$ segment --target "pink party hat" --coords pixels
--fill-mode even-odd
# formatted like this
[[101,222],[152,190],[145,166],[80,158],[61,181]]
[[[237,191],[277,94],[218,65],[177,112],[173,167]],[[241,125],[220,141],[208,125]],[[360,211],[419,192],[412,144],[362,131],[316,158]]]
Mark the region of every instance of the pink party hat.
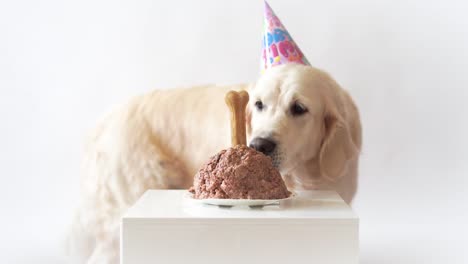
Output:
[[305,65],[310,65],[310,64],[292,38],[287,30],[266,1],[264,3],[264,24],[263,33],[262,52],[261,67],[262,73],[268,68],[288,63],[297,63]]

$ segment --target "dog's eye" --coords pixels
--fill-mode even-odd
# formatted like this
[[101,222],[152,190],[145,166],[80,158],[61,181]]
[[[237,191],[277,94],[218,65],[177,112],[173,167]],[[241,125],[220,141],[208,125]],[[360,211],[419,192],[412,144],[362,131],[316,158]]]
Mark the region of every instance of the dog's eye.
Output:
[[255,107],[258,108],[256,109],[260,111],[263,110],[264,106],[262,102],[260,101],[256,101],[255,103]]
[[304,114],[309,111],[308,110],[306,107],[301,104],[297,102],[295,102],[291,107],[291,114],[294,116],[299,116]]

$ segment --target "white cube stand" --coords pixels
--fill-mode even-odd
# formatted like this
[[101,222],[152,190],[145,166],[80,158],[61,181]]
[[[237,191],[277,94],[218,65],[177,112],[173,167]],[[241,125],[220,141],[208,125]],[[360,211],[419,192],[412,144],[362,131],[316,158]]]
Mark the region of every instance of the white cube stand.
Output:
[[121,230],[121,260],[123,264],[143,264],[147,263],[176,264],[189,263],[218,264],[263,263],[274,264],[297,263],[312,263],[327,264],[358,263],[359,240],[358,236],[358,218],[338,194],[332,191],[306,191],[298,193],[296,197],[276,205],[272,205],[261,208],[240,207],[222,208],[215,206],[197,204],[187,198],[186,191],[176,190],[148,190],[122,219]]

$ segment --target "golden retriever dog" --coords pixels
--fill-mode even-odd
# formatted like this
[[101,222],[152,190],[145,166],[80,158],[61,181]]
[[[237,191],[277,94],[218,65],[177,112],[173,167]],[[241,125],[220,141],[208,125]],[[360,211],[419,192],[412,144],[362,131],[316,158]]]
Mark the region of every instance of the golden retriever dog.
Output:
[[85,148],[82,181],[82,202],[73,225],[69,244],[70,254],[82,257],[75,260],[79,263],[119,263],[119,229],[121,216],[147,189],[185,189],[190,187],[197,170],[212,155],[230,146],[230,129],[228,108],[225,104],[224,97],[229,90],[248,90],[250,98],[247,110],[247,132],[249,145],[271,157],[275,166],[279,169],[290,190],[311,189],[334,189],[350,204],[357,189],[357,165],[361,144],[361,126],[358,111],[350,96],[326,73],[313,67],[296,64],[286,64],[268,69],[255,84],[232,86],[202,86],[185,89],[159,90],[135,98],[106,116],[91,134]]

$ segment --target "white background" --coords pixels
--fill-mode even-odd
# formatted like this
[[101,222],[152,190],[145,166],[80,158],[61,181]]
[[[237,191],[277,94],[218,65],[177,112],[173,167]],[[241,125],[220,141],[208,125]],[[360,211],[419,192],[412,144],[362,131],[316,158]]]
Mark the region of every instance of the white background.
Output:
[[[1,172],[0,193],[0,263],[62,263],[59,247],[78,197],[79,169],[82,139],[101,114],[132,96],[157,88],[168,88],[179,85],[250,82],[258,76],[263,2],[259,0],[225,1],[214,0],[142,1],[89,0],[79,1],[48,0],[40,1],[27,0],[11,1],[1,0],[0,5],[0,159]],[[360,108],[364,132],[364,146],[361,161],[361,183],[354,206],[361,218],[361,264],[410,263],[468,263],[467,198],[468,156],[467,93],[468,87],[468,4],[464,1],[365,1],[328,1],[271,0],[270,4],[298,43],[312,64],[330,72],[342,86],[349,90]]]

